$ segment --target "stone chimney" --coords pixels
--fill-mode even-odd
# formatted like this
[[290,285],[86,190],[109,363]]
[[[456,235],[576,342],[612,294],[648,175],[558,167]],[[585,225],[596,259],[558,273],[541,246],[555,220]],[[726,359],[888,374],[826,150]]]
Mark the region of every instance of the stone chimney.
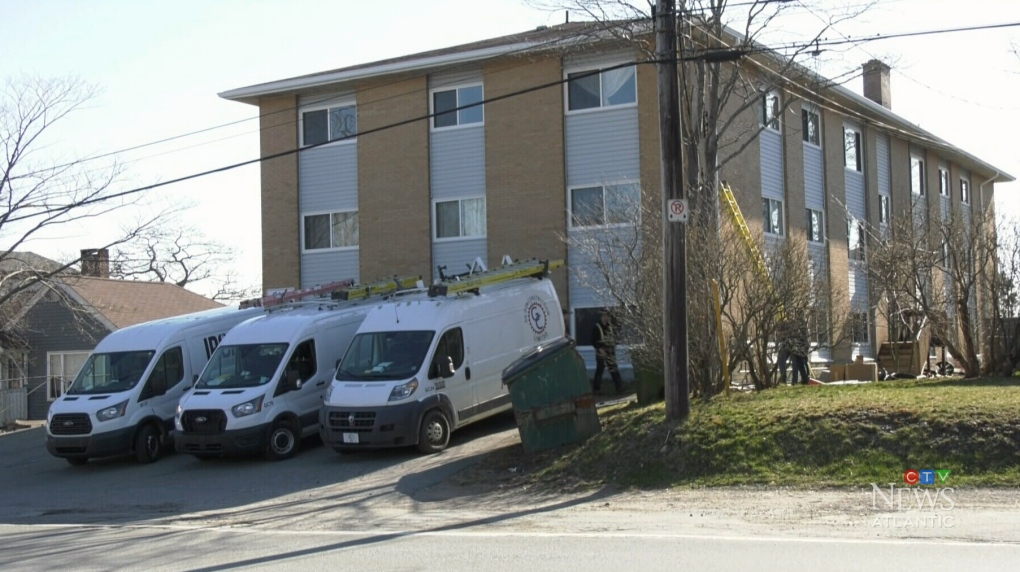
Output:
[[890,67],[878,59],[874,59],[867,62],[863,65],[864,93],[865,97],[891,110],[890,71]]
[[104,278],[109,278],[109,254],[107,249],[104,248],[100,249],[81,249],[81,275],[86,276]]

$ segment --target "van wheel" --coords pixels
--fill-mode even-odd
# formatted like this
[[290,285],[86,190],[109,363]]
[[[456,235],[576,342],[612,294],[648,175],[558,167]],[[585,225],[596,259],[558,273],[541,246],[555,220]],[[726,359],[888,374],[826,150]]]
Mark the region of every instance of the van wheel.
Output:
[[155,461],[160,458],[162,451],[162,439],[159,431],[152,424],[146,424],[140,428],[136,436],[134,447],[134,451],[136,459],[139,463],[147,464]]
[[446,415],[439,409],[432,409],[426,413],[422,420],[417,447],[420,452],[428,454],[438,453],[445,449],[449,441],[450,431],[450,423]]
[[266,458],[271,461],[276,461],[288,459],[295,454],[299,444],[299,434],[293,423],[283,420],[275,422],[270,432],[265,454]]
[[77,457],[67,457],[66,460],[68,463],[74,466],[81,466],[85,465],[88,461],[88,457],[75,456]]

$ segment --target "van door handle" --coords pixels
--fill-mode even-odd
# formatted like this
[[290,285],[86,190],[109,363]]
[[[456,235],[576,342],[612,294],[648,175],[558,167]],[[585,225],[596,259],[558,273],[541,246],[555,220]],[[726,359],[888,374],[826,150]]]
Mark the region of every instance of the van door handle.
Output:
[[325,384],[325,380],[322,380],[315,385],[318,386],[323,386]]
[[470,380],[471,378],[471,376],[470,367],[466,367],[465,370],[465,376],[466,380]]

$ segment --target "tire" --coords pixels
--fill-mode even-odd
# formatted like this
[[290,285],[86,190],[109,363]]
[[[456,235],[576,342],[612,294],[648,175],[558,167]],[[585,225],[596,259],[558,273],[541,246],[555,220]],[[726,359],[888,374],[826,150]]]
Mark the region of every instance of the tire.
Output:
[[438,453],[444,450],[448,444],[450,435],[450,423],[448,418],[442,410],[438,409],[432,409],[427,412],[422,419],[417,446],[419,451],[426,454],[433,454]]
[[163,450],[162,436],[157,428],[150,424],[146,424],[141,427],[136,435],[134,446],[134,452],[136,460],[140,463],[147,464],[154,462],[162,456]]
[[74,466],[81,466],[85,465],[88,461],[88,457],[65,457],[66,461],[70,464]]
[[270,431],[265,450],[265,456],[267,460],[274,461],[284,460],[293,457],[300,445],[300,432],[295,428],[295,424],[284,420],[279,420],[273,425]]

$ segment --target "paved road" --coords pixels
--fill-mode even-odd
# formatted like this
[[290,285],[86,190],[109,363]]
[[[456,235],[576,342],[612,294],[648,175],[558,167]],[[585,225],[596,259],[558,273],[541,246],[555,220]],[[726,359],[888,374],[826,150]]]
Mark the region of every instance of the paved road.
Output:
[[609,489],[573,494],[551,494],[510,487],[466,487],[449,479],[491,450],[519,442],[509,414],[456,433],[452,448],[437,456],[420,456],[408,449],[340,456],[312,442],[293,460],[279,463],[242,459],[209,462],[175,454],[152,465],[139,465],[128,459],[106,460],[75,468],[46,454],[41,429],[0,436],[0,570],[217,570],[246,569],[483,570],[620,569],[683,570],[883,570],[901,569],[1020,570],[1020,496],[1016,490],[958,491],[952,529],[875,528],[876,515],[865,491],[792,491],[772,488],[706,489],[620,493]]

